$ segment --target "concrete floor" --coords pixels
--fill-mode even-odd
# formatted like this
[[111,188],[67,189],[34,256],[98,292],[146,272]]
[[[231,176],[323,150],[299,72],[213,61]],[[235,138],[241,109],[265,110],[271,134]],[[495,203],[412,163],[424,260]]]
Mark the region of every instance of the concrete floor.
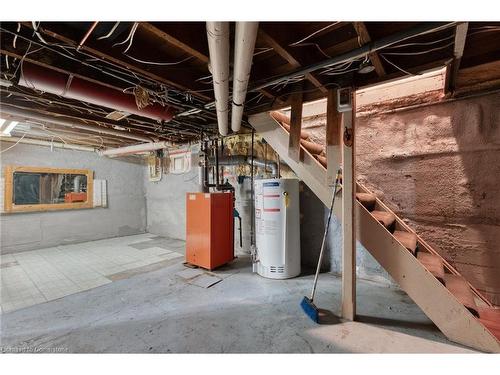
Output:
[[184,242],[160,237],[150,234],[140,234],[54,247],[5,255],[0,255],[0,304],[2,313],[11,311],[52,300],[107,284],[119,278],[125,272],[154,264],[162,263],[184,255]]
[[[333,316],[327,317],[328,324],[316,325],[305,316],[299,306],[300,300],[311,289],[312,275],[281,281],[265,279],[251,272],[249,257],[241,257],[233,263],[214,274],[223,280],[207,289],[196,285],[178,274],[185,270],[180,257],[160,264],[161,268],[141,267],[123,274],[112,282],[93,289],[15,311],[4,313],[0,316],[1,338],[0,345],[3,352],[12,350],[63,352],[98,352],[223,353],[227,352],[260,353],[302,353],[319,352],[330,353],[357,352],[369,353],[408,352],[431,353],[439,352],[458,353],[473,351],[449,342],[403,292],[374,282],[360,280],[358,284],[358,306],[359,322],[341,322]],[[330,274],[321,274],[316,304],[335,313],[340,303],[340,279]]]

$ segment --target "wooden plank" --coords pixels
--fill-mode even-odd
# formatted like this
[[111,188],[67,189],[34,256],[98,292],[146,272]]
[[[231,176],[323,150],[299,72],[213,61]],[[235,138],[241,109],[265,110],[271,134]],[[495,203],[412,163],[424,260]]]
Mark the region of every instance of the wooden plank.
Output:
[[[369,34],[365,24],[362,22],[353,22],[353,25],[359,37],[361,45],[367,44],[371,42],[371,38]],[[377,52],[369,53],[368,56],[377,73],[379,77],[386,75],[386,73],[381,60]]]
[[163,40],[169,44],[177,48],[203,62],[208,64],[209,60],[209,57],[203,53],[195,49],[189,45],[176,38],[164,31],[160,29],[148,22],[140,22],[139,27],[155,35]]
[[445,82],[444,88],[446,93],[454,93],[456,89],[456,83],[461,61],[463,55],[466,39],[468,28],[468,22],[464,22],[457,25],[455,29],[454,52],[454,56],[452,61],[447,67],[446,77]]
[[500,87],[500,60],[495,61],[459,70],[456,83],[457,88],[456,91],[461,94],[467,92],[485,90]]
[[288,154],[293,160],[298,161],[301,159],[300,149],[300,141],[302,122],[302,107],[303,109],[302,94],[300,93],[296,93],[292,95],[291,104],[291,115],[290,132]]
[[326,146],[327,168],[327,174],[326,181],[328,186],[332,186],[334,182],[337,169],[338,169],[340,158],[340,144],[341,140],[340,138],[342,122],[342,116],[337,110],[337,90],[335,89],[328,90],[327,103],[326,134]]
[[[356,313],[356,248],[354,227],[355,219],[353,207],[355,202],[354,155],[354,142],[351,144],[343,142],[342,147],[342,163],[343,167],[342,178],[343,183],[342,188],[342,287],[342,300],[341,304],[342,318],[350,320],[354,320]],[[353,102],[353,111],[342,113],[342,135],[345,132],[354,132],[355,106]],[[354,92],[351,96],[355,97]]]

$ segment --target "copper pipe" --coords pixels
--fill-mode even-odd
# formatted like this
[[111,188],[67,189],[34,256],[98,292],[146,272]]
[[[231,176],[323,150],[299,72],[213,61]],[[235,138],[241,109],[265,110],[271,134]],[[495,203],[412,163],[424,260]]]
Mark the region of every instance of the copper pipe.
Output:
[[96,27],[98,23],[98,21],[95,21],[91,26],[80,42],[76,49],[78,51],[80,50],[88,38]]

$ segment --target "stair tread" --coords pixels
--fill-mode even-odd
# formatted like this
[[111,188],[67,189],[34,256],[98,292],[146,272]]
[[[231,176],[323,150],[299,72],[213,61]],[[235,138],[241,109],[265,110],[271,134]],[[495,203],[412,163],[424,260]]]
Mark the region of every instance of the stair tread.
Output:
[[389,229],[396,219],[395,215],[389,212],[385,211],[373,210],[375,211],[371,211],[372,216],[383,225],[387,228]]
[[430,253],[418,252],[417,258],[440,282],[444,283],[445,272],[442,258],[436,255]]
[[396,230],[393,234],[396,239],[411,252],[415,255],[416,254],[417,246],[417,238],[416,234],[411,232],[401,231]]
[[465,306],[476,316],[479,316],[477,306],[474,299],[474,296],[467,282],[462,276],[449,274],[445,274],[444,279],[446,288]]
[[376,201],[376,196],[375,194],[367,193],[356,193],[356,197],[361,204],[367,209],[371,211],[374,209]]

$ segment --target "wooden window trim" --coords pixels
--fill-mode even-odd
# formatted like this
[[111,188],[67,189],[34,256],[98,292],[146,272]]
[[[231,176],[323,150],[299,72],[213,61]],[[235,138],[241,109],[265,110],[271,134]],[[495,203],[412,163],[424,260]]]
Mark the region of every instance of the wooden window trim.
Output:
[[[10,165],[4,167],[4,179],[5,183],[4,194],[4,213],[33,212],[55,211],[73,209],[80,209],[93,208],[93,171],[86,169],[77,169],[55,168],[20,166],[14,166]],[[86,202],[66,203],[17,205],[13,204],[13,176],[15,172],[46,173],[69,174],[74,174],[85,175],[87,178],[87,198]]]

